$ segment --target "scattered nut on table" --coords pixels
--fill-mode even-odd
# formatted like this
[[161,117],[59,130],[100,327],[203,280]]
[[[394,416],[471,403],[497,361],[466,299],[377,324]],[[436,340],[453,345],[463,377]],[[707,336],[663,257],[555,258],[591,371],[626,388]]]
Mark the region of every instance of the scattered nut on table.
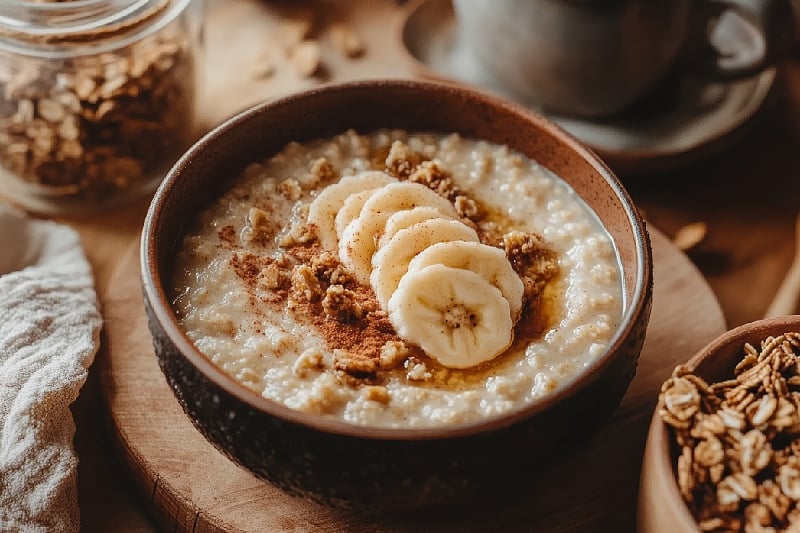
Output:
[[296,73],[303,77],[311,77],[319,70],[321,62],[321,52],[319,44],[313,40],[306,40],[301,42],[293,48],[290,54],[290,61]]
[[267,52],[262,52],[255,60],[251,69],[251,74],[254,79],[265,79],[270,77],[275,73],[276,67],[274,56]]
[[693,248],[703,241],[707,233],[707,224],[701,221],[688,224],[680,228],[676,233],[673,240],[677,247],[685,251],[689,250]]
[[362,40],[353,28],[345,24],[341,23],[333,26],[330,31],[331,41],[338,51],[347,57],[354,58],[363,55],[365,49]]

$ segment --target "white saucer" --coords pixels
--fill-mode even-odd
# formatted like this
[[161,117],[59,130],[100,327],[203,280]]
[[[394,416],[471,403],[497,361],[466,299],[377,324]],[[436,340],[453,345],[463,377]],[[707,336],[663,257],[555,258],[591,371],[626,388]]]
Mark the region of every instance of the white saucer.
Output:
[[[548,117],[595,151],[617,172],[644,172],[664,170],[692,162],[732,141],[762,106],[768,95],[775,79],[775,69],[768,69],[756,77],[733,82],[715,83],[689,79],[674,80],[670,87],[656,90],[667,93],[669,104],[659,103],[660,108],[642,103],[636,111],[605,120],[594,121],[556,116],[545,113]],[[457,43],[457,29],[451,0],[425,0],[412,4],[402,27],[401,42],[422,76],[463,83],[529,105],[498,85]],[[741,19],[731,18],[732,24]]]

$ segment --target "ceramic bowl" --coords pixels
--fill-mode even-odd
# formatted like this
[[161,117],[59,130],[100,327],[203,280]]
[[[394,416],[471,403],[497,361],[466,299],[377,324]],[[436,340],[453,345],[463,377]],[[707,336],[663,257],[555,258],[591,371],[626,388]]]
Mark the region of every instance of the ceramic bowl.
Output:
[[[642,533],[695,533],[700,529],[680,494],[675,471],[676,457],[669,428],[661,419],[656,408],[649,428],[642,467],[637,515],[638,531]],[[704,347],[686,363],[687,367],[710,383],[732,378],[734,368],[741,359],[745,342],[757,346],[765,338],[789,332],[800,332],[800,315],[791,315],[761,320],[742,325],[727,332]]]
[[[145,305],[159,363],[180,404],[201,433],[224,454],[254,474],[294,494],[304,495],[321,502],[373,512],[464,502],[475,498],[501,495],[506,487],[552,461],[552,452],[581,441],[616,408],[633,376],[648,322],[652,296],[652,257],[645,225],[620,182],[595,155],[546,119],[517,105],[462,88],[432,83],[389,80],[359,82],[320,88],[256,106],[232,118],[198,141],[169,173],[153,199],[143,228],[141,262]],[[455,426],[420,429],[381,429],[360,427],[291,410],[259,396],[226,375],[197,350],[181,330],[167,295],[176,250],[185,222],[228,186],[226,178],[237,175],[247,164],[279,151],[287,143],[331,136],[350,128],[364,132],[386,127],[414,131],[457,132],[464,136],[505,144],[526,154],[566,180],[596,213],[613,238],[623,269],[626,309],[610,347],[586,371],[552,395],[516,411],[484,421]]]

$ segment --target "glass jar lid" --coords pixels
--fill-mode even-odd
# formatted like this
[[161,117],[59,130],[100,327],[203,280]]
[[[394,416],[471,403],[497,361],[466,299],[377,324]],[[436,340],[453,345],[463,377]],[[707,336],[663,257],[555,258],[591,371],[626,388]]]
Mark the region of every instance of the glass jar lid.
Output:
[[84,49],[91,49],[92,53],[106,51],[126,45],[152,31],[156,31],[184,9],[190,0],[3,0],[0,4],[0,47],[25,55],[50,57],[74,55]]

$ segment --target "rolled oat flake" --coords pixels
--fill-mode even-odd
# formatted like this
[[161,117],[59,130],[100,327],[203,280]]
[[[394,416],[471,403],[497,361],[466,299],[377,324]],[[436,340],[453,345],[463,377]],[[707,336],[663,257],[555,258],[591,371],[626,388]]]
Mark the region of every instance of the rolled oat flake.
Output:
[[193,139],[197,62],[201,44],[202,0],[5,0],[0,3],[0,196],[33,211],[58,213],[92,211],[151,193],[166,171]]

